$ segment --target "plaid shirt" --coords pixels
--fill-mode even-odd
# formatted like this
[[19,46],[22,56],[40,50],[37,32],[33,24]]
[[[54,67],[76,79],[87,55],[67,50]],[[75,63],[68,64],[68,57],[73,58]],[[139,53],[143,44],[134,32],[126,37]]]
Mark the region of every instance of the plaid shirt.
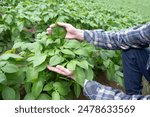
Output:
[[[137,48],[148,47],[150,43],[150,21],[149,23],[142,25],[137,26],[126,30],[116,31],[104,31],[100,29],[98,30],[85,30],[84,33],[84,39],[93,44],[99,47],[106,49],[115,50],[122,49]],[[102,85],[94,81],[85,81],[84,86],[84,94],[88,97],[93,100],[98,100],[96,99],[105,100],[107,99],[112,100],[133,100],[150,99],[150,95],[145,96],[139,95],[127,95],[123,92],[117,89],[113,89],[113,88]],[[147,69],[149,69],[150,65],[150,56],[147,63]]]
[[126,30],[116,31],[105,31],[100,29],[96,30],[85,30],[84,33],[84,39],[88,41],[88,42],[93,44],[99,47],[106,49],[116,50],[121,49],[128,49],[132,47],[135,48],[140,48],[144,46],[144,47],[149,45],[150,43],[150,21],[149,23],[142,25],[137,26],[132,28],[130,28]]
[[84,95],[88,97],[89,99],[94,100],[150,100],[150,95],[142,96],[144,95],[128,95],[121,91],[117,89],[113,89],[112,87],[105,86],[95,81],[90,81],[86,80],[84,84]]

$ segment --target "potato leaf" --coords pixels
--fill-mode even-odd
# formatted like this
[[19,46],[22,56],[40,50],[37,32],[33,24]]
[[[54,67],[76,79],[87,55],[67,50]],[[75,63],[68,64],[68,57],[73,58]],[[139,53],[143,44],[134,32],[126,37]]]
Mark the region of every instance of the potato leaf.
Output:
[[15,90],[13,88],[9,87],[5,87],[2,91],[2,96],[4,100],[14,100],[16,96]]
[[32,88],[32,92],[35,97],[38,97],[40,94],[43,88],[43,82],[42,81],[38,81],[34,83]]
[[0,83],[1,83],[6,80],[6,77],[4,73],[0,71]]
[[83,68],[77,66],[75,70],[75,80],[79,85],[83,86],[85,79],[85,73]]
[[56,91],[55,90],[52,94],[52,100],[60,100],[60,94]]
[[51,36],[52,40],[61,39],[62,43],[63,43],[66,35],[66,31],[65,28],[60,26],[56,24],[56,26],[52,29],[52,33]]
[[58,55],[54,55],[56,56],[51,57],[49,63],[51,66],[54,66],[59,64],[64,61],[64,58]]
[[45,54],[38,54],[40,55],[36,55],[34,58],[33,63],[33,67],[35,67],[42,64],[46,59],[47,55]]
[[14,73],[18,71],[19,70],[17,66],[13,64],[7,64],[1,68],[3,72],[4,71],[6,73]]

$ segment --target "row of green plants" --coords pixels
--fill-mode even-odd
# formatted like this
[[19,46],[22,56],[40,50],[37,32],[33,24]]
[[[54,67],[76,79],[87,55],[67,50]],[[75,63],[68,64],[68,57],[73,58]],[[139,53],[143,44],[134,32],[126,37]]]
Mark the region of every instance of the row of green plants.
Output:
[[[59,21],[64,22],[70,23],[76,27],[82,29],[96,29],[100,28],[106,30],[117,30],[129,27],[138,24],[138,18],[132,18],[132,15],[128,16],[114,10],[110,10],[99,3],[92,1],[86,2],[83,0],[78,1],[74,0],[26,0],[22,1],[16,0],[3,0],[0,4],[0,50],[1,55],[0,58],[0,98],[3,99],[74,99],[79,97],[82,90],[82,86],[85,78],[91,80],[95,78],[95,71],[100,70],[106,71],[108,79],[116,81],[119,85],[123,86],[122,72],[120,51],[113,51],[100,49],[96,48],[92,45],[84,41],[80,42],[76,40],[71,40],[65,39],[65,30],[60,29],[60,27],[56,28],[51,36],[48,36],[45,31],[49,25]],[[75,81],[67,78],[63,76],[47,70],[47,65],[55,66],[59,64],[69,69],[74,71],[75,75]]]
[[141,16],[141,21],[148,22],[150,19],[149,13],[150,7],[150,1],[148,0],[131,0],[133,1],[129,0],[92,0],[95,2],[99,2],[109,9],[114,9],[119,11],[117,12],[122,12],[127,15],[134,15],[134,17],[138,17],[140,18]]

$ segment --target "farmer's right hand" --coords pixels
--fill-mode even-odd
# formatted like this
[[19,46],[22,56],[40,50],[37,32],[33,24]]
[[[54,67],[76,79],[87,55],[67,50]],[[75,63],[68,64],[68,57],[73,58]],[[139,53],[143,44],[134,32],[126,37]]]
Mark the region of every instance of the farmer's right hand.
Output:
[[56,72],[57,73],[68,77],[72,79],[74,79],[74,75],[73,71],[67,69],[60,65],[58,65],[55,67],[50,66],[48,65],[47,67],[49,70],[50,71]]
[[[58,22],[57,24],[60,26],[64,27],[66,29],[67,33],[65,38],[71,39],[84,40],[84,31],[76,28],[70,24],[66,23]],[[47,29],[47,33],[50,34],[51,34],[52,30],[55,26],[55,24],[50,25]]]

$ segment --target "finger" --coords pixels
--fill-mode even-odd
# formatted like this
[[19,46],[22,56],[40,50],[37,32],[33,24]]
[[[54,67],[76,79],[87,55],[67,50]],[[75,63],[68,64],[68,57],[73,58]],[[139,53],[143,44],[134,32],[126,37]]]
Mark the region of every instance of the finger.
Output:
[[47,34],[51,34],[51,28],[48,28],[47,30]]
[[73,73],[73,72],[63,67],[64,66],[57,65],[56,68],[57,68],[68,75],[72,75]]
[[72,79],[74,79],[73,71],[67,69],[62,66],[58,65],[56,67],[61,71],[64,73],[65,73],[65,75]]
[[57,64],[56,68],[65,73],[68,74],[67,69],[62,66],[58,65]]
[[55,67],[62,71],[68,74],[68,69],[67,69],[62,66],[58,65]]
[[47,68],[51,71],[58,72],[60,70],[55,67],[47,66]]
[[48,66],[47,68],[51,71],[55,72],[59,74],[61,74],[66,76],[68,75],[64,72],[55,67]]
[[53,24],[49,26],[49,28],[53,28],[57,25],[55,24]]

